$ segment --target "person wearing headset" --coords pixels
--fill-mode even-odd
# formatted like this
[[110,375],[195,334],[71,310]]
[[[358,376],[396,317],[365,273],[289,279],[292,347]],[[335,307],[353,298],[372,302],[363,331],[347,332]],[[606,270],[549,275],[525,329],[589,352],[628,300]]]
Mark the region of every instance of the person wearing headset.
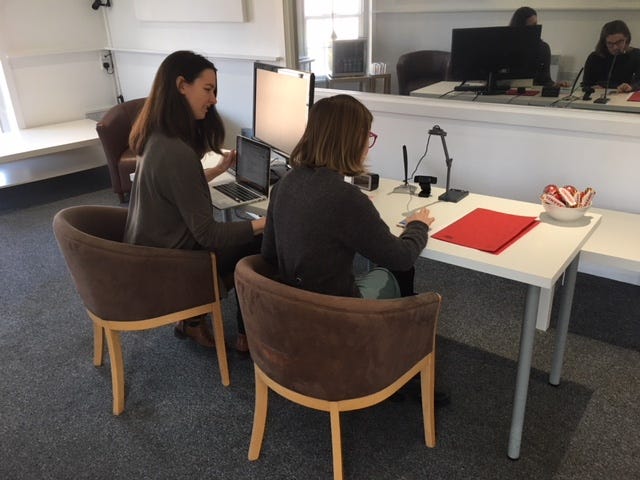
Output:
[[621,20],[615,20],[605,24],[601,30],[600,37],[594,51],[588,57],[585,64],[583,87],[586,88],[596,86],[616,88],[618,92],[622,93],[634,91],[640,89],[640,50],[631,46],[631,33],[625,22]]

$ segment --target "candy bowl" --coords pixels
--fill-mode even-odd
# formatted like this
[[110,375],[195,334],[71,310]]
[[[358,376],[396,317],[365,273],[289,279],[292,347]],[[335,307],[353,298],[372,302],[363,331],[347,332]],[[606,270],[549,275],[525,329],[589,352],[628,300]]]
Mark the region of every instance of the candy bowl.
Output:
[[566,222],[578,220],[579,218],[583,217],[585,213],[589,210],[590,206],[572,208],[564,206],[560,206],[543,202],[541,202],[547,214],[556,220]]
[[582,217],[590,207],[595,194],[595,190],[589,186],[582,192],[572,185],[567,185],[560,187],[554,184],[549,184],[544,189],[540,197],[543,206],[548,215],[559,221],[574,221]]

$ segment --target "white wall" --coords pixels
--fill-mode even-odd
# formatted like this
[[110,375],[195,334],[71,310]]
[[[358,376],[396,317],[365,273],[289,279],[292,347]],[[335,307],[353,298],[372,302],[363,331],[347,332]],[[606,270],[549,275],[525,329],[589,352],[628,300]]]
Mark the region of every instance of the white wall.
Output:
[[115,97],[112,77],[100,67],[99,52],[106,44],[106,33],[103,25],[102,12],[91,10],[89,2],[81,0],[60,0],[53,2],[46,0],[3,0],[0,4],[0,30],[2,34],[0,53],[19,127],[23,128],[84,118],[86,113],[112,104]]
[[157,68],[167,54],[178,49],[188,49],[204,55],[211,59],[219,70],[219,100],[218,107],[227,128],[226,146],[233,146],[235,137],[243,127],[250,127],[252,123],[252,109],[253,61],[258,60],[281,64],[285,54],[283,9],[281,0],[246,0],[245,4],[247,21],[242,23],[208,22],[143,22],[136,18],[133,2],[118,1],[107,13],[108,25],[112,46],[116,53],[116,63],[122,94],[126,100],[147,95]]
[[[410,51],[426,49],[450,51],[451,29],[458,28],[492,26],[508,24],[513,11],[523,3],[505,0],[481,2],[460,0],[442,1],[410,0],[402,2],[393,2],[389,0],[377,0],[374,9],[373,30],[373,61],[386,63],[392,74],[392,92],[398,92],[395,66],[400,55]],[[538,13],[538,21],[543,25],[542,37],[550,46],[553,54],[560,55],[559,79],[573,80],[597,42],[602,25],[608,20],[624,19],[635,38],[635,45],[640,45],[640,2],[626,1],[594,2],[590,1],[574,2],[564,0],[554,1],[538,1],[534,6]],[[579,3],[580,7],[576,6],[569,8],[565,6]],[[627,10],[620,8],[626,5]]]

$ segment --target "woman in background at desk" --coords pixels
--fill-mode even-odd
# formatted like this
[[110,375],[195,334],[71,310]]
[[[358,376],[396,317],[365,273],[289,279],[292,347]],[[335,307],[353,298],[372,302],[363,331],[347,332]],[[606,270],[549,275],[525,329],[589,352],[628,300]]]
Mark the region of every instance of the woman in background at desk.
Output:
[[594,51],[587,58],[584,69],[583,87],[587,88],[596,85],[615,88],[622,93],[640,89],[640,50],[630,46],[631,34],[627,24],[621,20],[615,20],[605,24],[602,28],[599,39]]
[[[551,51],[549,45],[542,40],[540,40],[538,52],[538,72],[534,80],[534,85],[564,87],[570,86],[568,82],[554,82],[550,74]],[[524,6],[519,8],[514,12],[510,21],[509,26],[514,27],[535,26],[538,22],[537,13],[533,8]]]
[[[215,168],[203,170],[201,159],[208,150],[220,153],[224,137],[224,126],[215,106],[217,102],[217,70],[208,59],[189,51],[177,51],[168,56],[161,64],[155,77],[150,94],[132,128],[129,144],[138,158],[123,241],[147,246],[184,249],[208,249],[216,252],[218,263],[218,274],[230,286],[235,265],[241,257],[260,252],[260,235],[264,229],[265,219],[241,222],[219,223],[214,220],[208,181],[227,170],[235,161],[235,152],[226,153]],[[216,346],[202,317],[181,322],[175,328],[176,337],[189,337],[201,345],[209,347]],[[242,319],[238,307],[238,337],[236,348],[242,351],[247,350]]]
[[[406,227],[399,237],[393,235],[369,198],[357,186],[344,182],[344,175],[355,176],[363,173],[365,159],[376,138],[370,131],[373,118],[368,109],[356,99],[348,95],[338,95],[317,101],[311,108],[306,129],[290,157],[293,169],[275,185],[270,196],[266,226],[262,247],[262,256],[270,263],[278,267],[282,280],[291,286],[323,294],[350,297],[379,298],[395,298],[413,294],[414,263],[426,245],[429,227],[434,220],[425,207],[407,219]],[[379,266],[361,276],[354,276],[353,265],[356,252]]]

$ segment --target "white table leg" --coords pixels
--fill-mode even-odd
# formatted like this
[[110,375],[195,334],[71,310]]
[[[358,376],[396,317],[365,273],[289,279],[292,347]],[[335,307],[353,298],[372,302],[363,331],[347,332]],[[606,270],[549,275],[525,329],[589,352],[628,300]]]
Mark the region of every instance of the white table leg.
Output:
[[551,310],[553,305],[554,289],[553,287],[550,289],[541,289],[540,299],[539,301],[536,325],[536,329],[543,331],[546,331],[549,327],[551,314]]
[[540,287],[529,285],[527,290],[524,316],[521,333],[520,346],[515,389],[511,424],[508,449],[508,457],[514,460],[519,459],[528,388],[532,358],[537,312],[538,304],[540,296]]
[[574,292],[579,260],[579,252],[570,264],[565,271],[565,282],[561,292],[560,306],[557,323],[555,345],[550,374],[549,383],[555,386],[559,385],[564,354],[565,350]]

